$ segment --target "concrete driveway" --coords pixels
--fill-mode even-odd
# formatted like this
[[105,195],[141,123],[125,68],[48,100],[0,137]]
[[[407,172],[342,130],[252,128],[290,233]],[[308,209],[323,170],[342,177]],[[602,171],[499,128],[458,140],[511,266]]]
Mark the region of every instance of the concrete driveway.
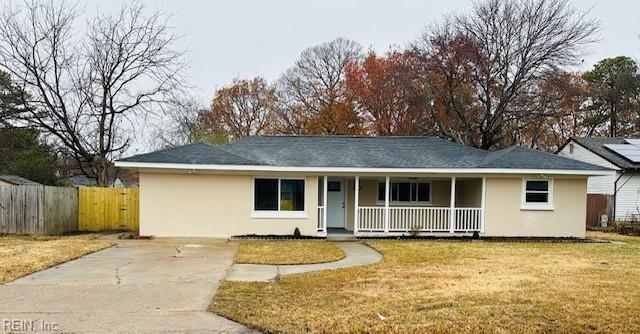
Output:
[[201,240],[160,240],[121,241],[115,246],[22,278],[0,287],[0,331],[7,320],[38,320],[35,325],[42,324],[41,319],[48,323],[55,322],[61,332],[250,332],[246,327],[206,311],[220,280],[224,278],[231,265],[236,249],[235,245],[223,241]]

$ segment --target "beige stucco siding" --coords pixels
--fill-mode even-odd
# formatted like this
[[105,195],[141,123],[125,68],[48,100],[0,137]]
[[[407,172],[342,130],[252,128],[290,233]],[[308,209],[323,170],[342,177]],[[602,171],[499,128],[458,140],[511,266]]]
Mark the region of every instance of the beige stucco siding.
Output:
[[306,177],[305,198],[305,206],[308,217],[304,219],[275,218],[263,219],[251,218],[253,202],[253,177],[245,175],[181,174],[173,173],[156,173],[142,172],[140,176],[140,235],[183,237],[212,237],[227,238],[234,235],[253,234],[292,234],[297,226],[303,235],[315,235],[317,218],[317,177]]
[[553,211],[534,211],[521,209],[522,199],[522,178],[486,178],[486,189],[485,236],[525,236],[548,237],[578,237],[582,239],[585,235],[586,196],[587,178],[568,179],[558,178],[553,179]]
[[[249,234],[291,234],[297,226],[304,235],[316,235],[318,192],[317,176],[270,174],[261,176],[274,177],[304,177],[306,181],[305,194],[306,218],[252,218],[254,175],[193,174],[181,173],[162,173],[142,171],[140,175],[140,235],[183,237],[212,237],[227,238],[231,236]],[[566,178],[558,177],[553,179],[553,211],[531,211],[522,209],[522,176],[488,176],[486,180],[485,203],[485,236],[585,237],[586,192],[586,178]],[[473,180],[460,178],[457,182],[456,193],[456,206],[461,207],[480,207],[482,195],[482,183],[480,179]],[[450,182],[447,178],[432,179],[432,206],[448,208],[450,199]],[[382,205],[377,200],[377,179],[361,178],[360,206]],[[353,230],[354,204],[354,179],[350,177],[347,181],[346,205],[347,211],[347,228]]]

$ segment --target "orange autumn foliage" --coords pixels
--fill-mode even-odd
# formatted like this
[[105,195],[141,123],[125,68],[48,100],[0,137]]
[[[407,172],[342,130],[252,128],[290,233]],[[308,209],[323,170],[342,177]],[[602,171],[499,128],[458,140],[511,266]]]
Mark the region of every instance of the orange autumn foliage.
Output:
[[424,128],[429,122],[429,117],[423,104],[416,102],[417,87],[412,79],[412,70],[411,63],[406,54],[399,52],[391,52],[387,55],[381,57],[370,51],[363,61],[353,61],[348,64],[346,70],[346,83],[348,90],[352,95],[358,106],[370,135],[386,136],[393,135],[401,136],[422,135],[429,131]]

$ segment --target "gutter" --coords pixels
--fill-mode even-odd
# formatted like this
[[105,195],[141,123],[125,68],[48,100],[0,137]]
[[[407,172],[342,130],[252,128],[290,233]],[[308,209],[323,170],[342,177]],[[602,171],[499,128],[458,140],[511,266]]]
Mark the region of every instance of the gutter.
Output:
[[198,171],[199,170],[203,171],[207,170],[212,171],[245,171],[278,172],[296,172],[319,173],[414,173],[418,174],[423,173],[456,174],[527,174],[560,175],[580,175],[587,176],[610,175],[614,170],[605,169],[601,170],[574,170],[552,169],[541,169],[479,168],[392,168],[378,167],[374,168],[366,167],[310,167],[288,166],[256,165],[227,165],[205,164],[165,163],[131,162],[133,161],[116,161],[114,166],[123,168],[154,169],[168,169]]

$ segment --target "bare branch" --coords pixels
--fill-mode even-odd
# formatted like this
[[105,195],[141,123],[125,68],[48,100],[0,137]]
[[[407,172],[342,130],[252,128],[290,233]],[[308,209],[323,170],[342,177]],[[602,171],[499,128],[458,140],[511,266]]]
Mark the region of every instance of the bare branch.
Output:
[[10,73],[18,85],[27,91],[24,102],[29,108],[21,117],[49,133],[74,157],[89,177],[97,178],[98,184],[107,185],[107,167],[127,149],[134,138],[132,129],[153,110],[169,101],[168,96],[176,95],[183,86],[182,72],[186,65],[181,52],[175,51],[177,36],[169,25],[169,17],[161,12],[149,12],[139,3],[127,4],[115,16],[98,15],[89,22],[87,34],[78,38],[71,33],[78,16],[78,8],[51,1],[35,0],[17,8],[6,5],[0,15],[0,68]]

